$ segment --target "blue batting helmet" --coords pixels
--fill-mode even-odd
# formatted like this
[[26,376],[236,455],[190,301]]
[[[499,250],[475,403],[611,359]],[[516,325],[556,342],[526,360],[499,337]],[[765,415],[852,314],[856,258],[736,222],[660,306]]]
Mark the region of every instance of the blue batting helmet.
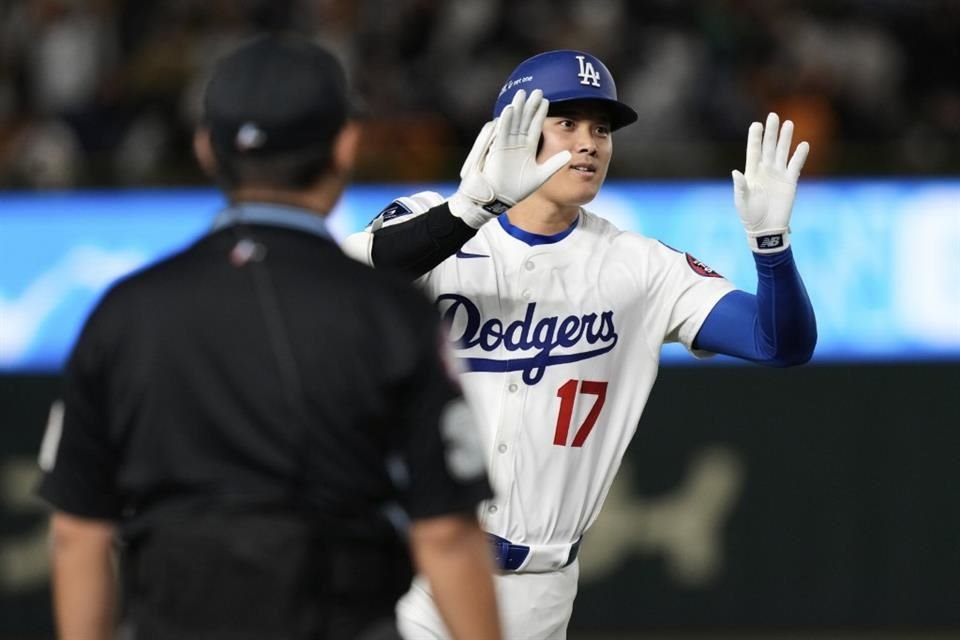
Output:
[[502,88],[494,108],[494,117],[498,116],[506,106],[510,104],[516,92],[521,89],[530,92],[538,88],[552,104],[575,100],[591,99],[607,103],[611,116],[611,128],[615,130],[637,121],[638,115],[632,108],[618,100],[615,82],[609,70],[598,58],[587,53],[573,50],[555,50],[536,55],[524,61],[512,72]]

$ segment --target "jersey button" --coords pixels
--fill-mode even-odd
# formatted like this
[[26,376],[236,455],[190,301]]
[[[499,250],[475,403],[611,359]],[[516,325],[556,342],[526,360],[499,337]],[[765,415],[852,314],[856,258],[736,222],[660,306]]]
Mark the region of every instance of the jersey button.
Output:
[[533,296],[533,294],[531,290],[527,289],[521,293],[522,297],[526,300],[530,300]]
[[488,508],[488,512],[491,514],[495,514],[498,510],[498,509],[497,505],[490,505]]
[[508,391],[511,393],[516,393],[519,387],[516,383],[510,383],[508,386]]
[[501,453],[505,453],[508,449],[508,445],[501,443],[498,447],[498,451]]
[[535,269],[535,263],[532,261],[529,261],[525,262],[524,266],[526,270],[531,271]]

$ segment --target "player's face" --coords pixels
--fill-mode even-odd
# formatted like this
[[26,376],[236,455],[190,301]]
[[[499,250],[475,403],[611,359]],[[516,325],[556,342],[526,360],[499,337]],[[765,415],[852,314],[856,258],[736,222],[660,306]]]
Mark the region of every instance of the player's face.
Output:
[[542,162],[556,153],[565,150],[570,151],[572,155],[570,162],[556,173],[538,190],[540,195],[561,206],[580,206],[593,200],[599,191],[606,177],[612,154],[612,138],[609,117],[604,109],[581,103],[568,107],[561,105],[551,111],[544,124],[542,145],[537,160]]

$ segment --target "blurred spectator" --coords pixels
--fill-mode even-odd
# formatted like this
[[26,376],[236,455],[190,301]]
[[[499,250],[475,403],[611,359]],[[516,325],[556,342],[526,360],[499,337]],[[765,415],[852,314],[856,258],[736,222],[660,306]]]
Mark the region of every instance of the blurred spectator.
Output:
[[79,2],[75,0],[27,0],[10,6],[4,21],[5,52],[20,67],[13,71],[21,79],[19,104],[27,116],[11,150],[14,174],[25,186],[46,187],[69,187],[76,183],[85,152],[93,151],[105,136],[104,128],[110,126],[105,117],[104,89],[117,58],[116,43],[109,28],[112,16],[105,2]]
[[198,116],[198,91],[218,54],[256,31],[288,28],[317,37],[341,57],[373,115],[358,170],[362,180],[419,180],[427,176],[453,178],[476,132],[491,113],[487,89],[503,80],[512,61],[550,48],[580,48],[601,56],[621,80],[620,93],[642,116],[637,126],[617,138],[618,156],[611,175],[723,178],[741,157],[742,124],[775,110],[797,122],[797,133],[815,146],[806,173],[829,175],[957,174],[960,170],[960,76],[948,71],[960,64],[960,3],[956,0],[701,0],[696,2],[601,0],[173,0],[21,0],[0,4],[0,186],[52,187],[203,182],[184,144]]

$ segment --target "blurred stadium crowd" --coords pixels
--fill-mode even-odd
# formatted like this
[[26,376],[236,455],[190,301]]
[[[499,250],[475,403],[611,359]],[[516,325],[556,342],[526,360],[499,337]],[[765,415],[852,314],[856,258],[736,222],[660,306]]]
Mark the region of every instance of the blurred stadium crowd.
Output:
[[613,177],[724,177],[740,163],[747,124],[774,109],[797,122],[798,132],[814,146],[807,175],[947,175],[960,171],[960,0],[22,0],[0,0],[0,186],[10,188],[191,184],[204,182],[189,153],[189,136],[197,118],[200,93],[213,59],[258,30],[288,28],[314,34],[342,56],[371,112],[359,178],[383,181],[453,179],[505,76],[524,57],[552,48],[584,48],[605,60],[617,79],[621,96],[641,113],[639,123],[617,134]]

